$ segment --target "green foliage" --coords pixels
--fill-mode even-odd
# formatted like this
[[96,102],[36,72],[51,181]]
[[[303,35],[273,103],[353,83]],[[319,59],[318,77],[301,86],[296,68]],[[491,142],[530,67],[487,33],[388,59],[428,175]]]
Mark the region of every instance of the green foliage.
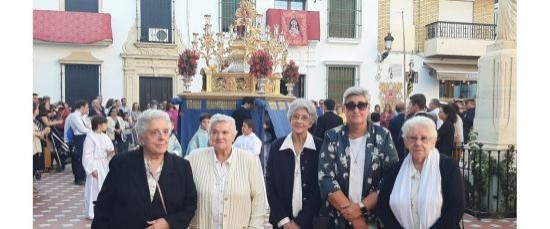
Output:
[[499,216],[511,212],[515,213],[517,204],[517,170],[514,165],[515,157],[515,146],[510,145],[508,150],[504,152],[504,158],[500,158],[502,160],[500,164],[495,157],[495,154],[491,155],[486,151],[483,150],[483,143],[476,142],[478,134],[472,130],[468,136],[468,145],[470,149],[468,153],[468,161],[467,163],[473,179],[472,183],[465,181],[467,207],[478,211],[489,212],[489,207],[479,206],[479,203],[487,201],[486,197],[488,190],[489,179],[494,176],[498,176],[500,186],[499,188],[502,195],[499,199],[500,203],[497,214]]

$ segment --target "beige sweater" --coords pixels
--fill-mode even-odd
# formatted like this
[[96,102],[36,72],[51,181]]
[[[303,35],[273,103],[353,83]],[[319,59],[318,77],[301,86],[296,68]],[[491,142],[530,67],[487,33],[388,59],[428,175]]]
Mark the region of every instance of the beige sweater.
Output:
[[[264,228],[263,225],[267,217],[266,212],[265,192],[263,176],[256,156],[233,147],[232,152],[232,160],[224,192],[223,221],[223,229],[248,228]],[[198,228],[203,229],[210,228],[214,228],[211,216],[212,208],[212,196],[215,191],[215,176],[214,172],[215,160],[214,151],[212,147],[195,149],[188,159],[192,168],[194,180],[197,189],[198,197],[198,204],[195,216],[191,222],[189,228]]]

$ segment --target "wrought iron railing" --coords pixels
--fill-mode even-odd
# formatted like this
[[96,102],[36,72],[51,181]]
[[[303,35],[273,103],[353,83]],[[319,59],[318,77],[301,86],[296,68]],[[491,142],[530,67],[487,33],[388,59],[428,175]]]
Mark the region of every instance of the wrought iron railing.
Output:
[[478,218],[497,217],[512,218],[516,218],[517,198],[517,152],[514,146],[510,146],[508,150],[484,150],[482,143],[476,143],[462,147],[462,157],[459,162],[465,182],[466,212]]
[[496,36],[496,25],[492,24],[467,23],[455,22],[450,22],[438,21],[430,24],[426,25],[426,39],[439,38],[471,39],[486,40],[494,40]]

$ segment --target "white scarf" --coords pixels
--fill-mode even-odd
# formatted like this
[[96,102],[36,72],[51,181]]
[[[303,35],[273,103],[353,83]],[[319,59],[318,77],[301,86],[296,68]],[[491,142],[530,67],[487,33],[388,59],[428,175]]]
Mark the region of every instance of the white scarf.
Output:
[[[426,229],[433,225],[439,218],[441,214],[441,210],[443,201],[441,183],[441,177],[439,165],[440,156],[438,150],[434,148],[427,157],[422,167],[417,201],[420,229]],[[407,229],[412,228],[418,228],[414,225],[413,216],[413,211],[411,208],[412,182],[411,178],[412,176],[413,162],[410,153],[404,160],[395,181],[390,198],[389,205],[397,220],[403,228]]]

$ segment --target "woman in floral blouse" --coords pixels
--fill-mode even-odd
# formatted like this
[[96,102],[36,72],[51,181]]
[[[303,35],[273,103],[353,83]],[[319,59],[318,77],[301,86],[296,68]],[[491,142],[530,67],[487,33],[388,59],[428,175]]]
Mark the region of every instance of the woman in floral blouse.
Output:
[[376,205],[379,191],[385,170],[390,164],[398,161],[397,153],[393,144],[390,133],[384,128],[368,123],[370,95],[366,89],[355,86],[347,89],[344,94],[344,104],[346,108],[347,124],[327,131],[320,152],[318,173],[321,198],[326,201],[320,213],[329,217],[329,223],[334,228],[367,228],[367,224],[374,224],[374,217],[371,213]]

